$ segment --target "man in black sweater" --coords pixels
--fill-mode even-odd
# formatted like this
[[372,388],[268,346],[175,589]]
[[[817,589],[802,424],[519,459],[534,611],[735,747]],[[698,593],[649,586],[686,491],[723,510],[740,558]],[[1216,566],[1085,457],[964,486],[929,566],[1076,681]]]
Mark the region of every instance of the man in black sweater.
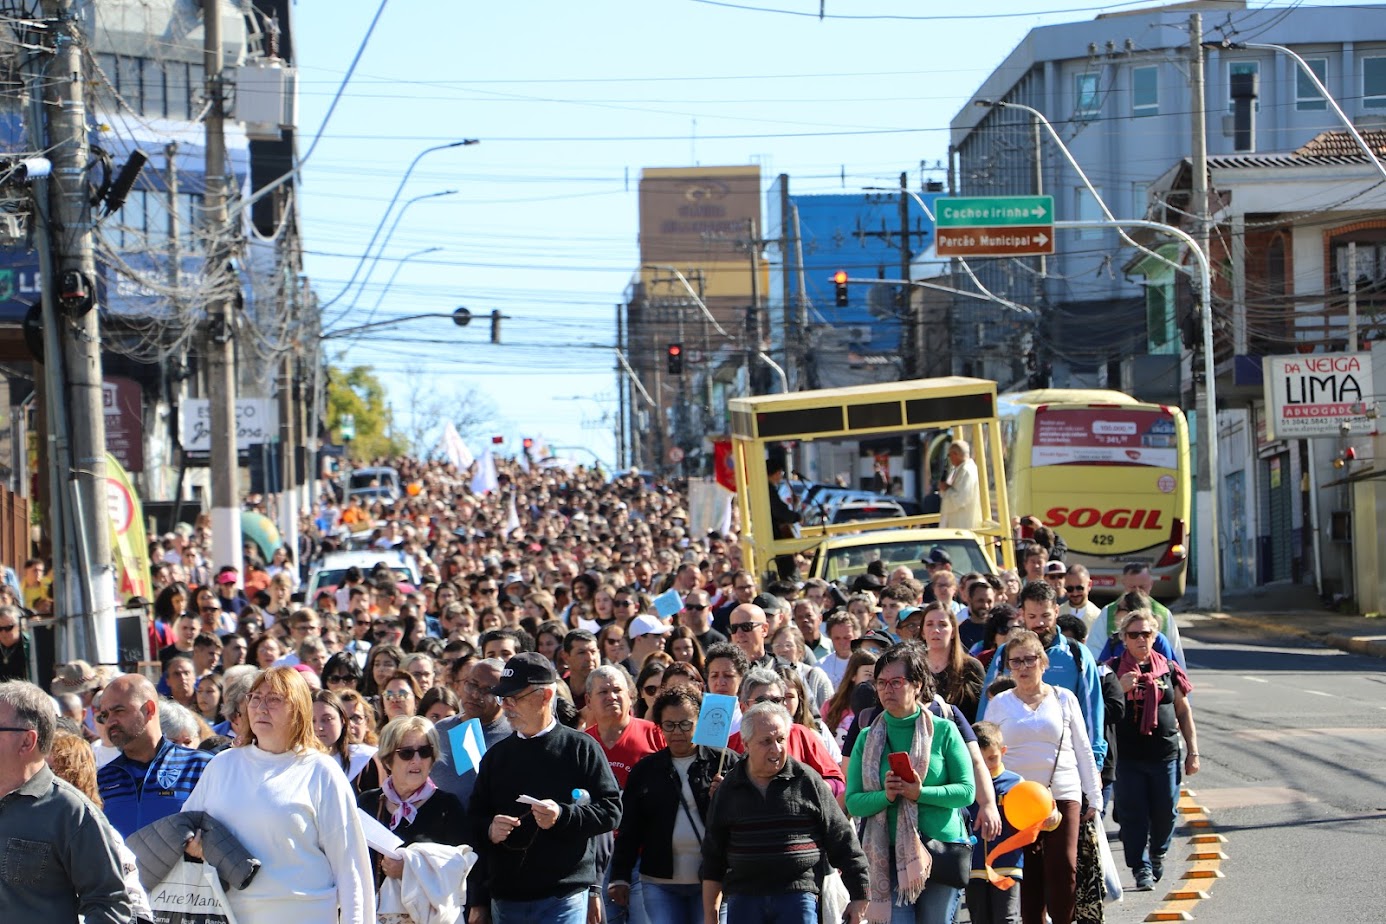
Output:
[[491,898],[492,924],[586,924],[589,893],[599,882],[595,845],[598,836],[614,830],[621,818],[621,795],[607,760],[595,738],[558,724],[553,710],[558,677],[550,660],[532,651],[509,658],[493,691],[515,733],[486,751],[477,775],[469,809],[474,844],[478,845],[485,870],[485,886]]

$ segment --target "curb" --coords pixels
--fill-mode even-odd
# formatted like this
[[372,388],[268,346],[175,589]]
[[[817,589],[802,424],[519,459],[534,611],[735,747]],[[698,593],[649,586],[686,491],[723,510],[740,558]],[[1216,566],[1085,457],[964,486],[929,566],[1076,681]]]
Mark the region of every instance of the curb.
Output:
[[1289,627],[1225,613],[1206,614],[1214,619],[1272,635],[1302,639],[1347,652],[1386,660],[1386,639],[1351,636]]

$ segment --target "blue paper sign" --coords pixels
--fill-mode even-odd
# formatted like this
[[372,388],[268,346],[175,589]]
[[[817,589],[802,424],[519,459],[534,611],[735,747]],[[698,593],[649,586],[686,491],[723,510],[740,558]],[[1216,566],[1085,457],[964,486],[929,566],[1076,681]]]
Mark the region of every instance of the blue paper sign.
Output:
[[698,719],[692,737],[692,742],[696,745],[717,748],[725,748],[733,730],[732,722],[738,702],[735,696],[709,693],[704,695]]
[[653,605],[658,615],[663,619],[670,619],[682,611],[684,606],[682,598],[676,590],[670,590],[654,598]]
[[486,750],[486,745],[479,718],[473,718],[449,728],[448,737],[451,748],[453,769],[459,777],[468,772],[477,770]]

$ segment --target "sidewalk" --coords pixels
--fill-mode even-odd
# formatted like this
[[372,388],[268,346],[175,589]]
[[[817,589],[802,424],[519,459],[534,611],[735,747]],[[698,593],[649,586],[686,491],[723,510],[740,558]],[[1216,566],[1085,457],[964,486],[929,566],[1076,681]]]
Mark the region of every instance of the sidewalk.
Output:
[[1315,596],[1313,588],[1286,583],[1270,585],[1234,595],[1224,594],[1222,612],[1205,612],[1198,609],[1191,595],[1173,608],[1179,616],[1223,621],[1268,635],[1309,640],[1325,646],[1357,654],[1386,659],[1386,618],[1371,618],[1336,613],[1325,608]]

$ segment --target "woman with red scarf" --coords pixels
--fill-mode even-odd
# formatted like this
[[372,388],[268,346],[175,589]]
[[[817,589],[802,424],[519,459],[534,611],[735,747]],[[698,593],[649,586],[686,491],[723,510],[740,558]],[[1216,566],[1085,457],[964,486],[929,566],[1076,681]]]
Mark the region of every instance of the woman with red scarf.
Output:
[[1125,650],[1107,663],[1119,679],[1126,698],[1125,715],[1115,727],[1118,757],[1115,784],[1115,806],[1127,863],[1132,868],[1136,891],[1149,891],[1163,876],[1165,859],[1174,830],[1179,789],[1179,734],[1186,743],[1183,772],[1191,776],[1199,771],[1199,758],[1193,714],[1186,696],[1193,688],[1183,669],[1152,648],[1158,624],[1150,610],[1140,609],[1128,613],[1119,624],[1119,635]]

